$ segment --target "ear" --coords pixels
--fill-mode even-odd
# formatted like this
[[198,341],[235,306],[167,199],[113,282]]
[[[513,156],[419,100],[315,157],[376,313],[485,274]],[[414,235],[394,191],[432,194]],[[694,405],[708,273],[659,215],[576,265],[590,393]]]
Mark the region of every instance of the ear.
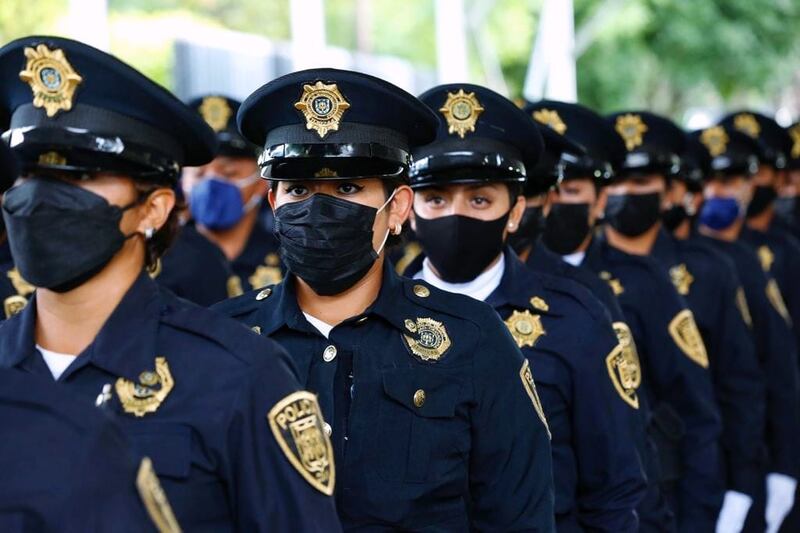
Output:
[[269,205],[273,212],[275,211],[276,207],[276,203],[275,190],[273,187],[269,187],[268,190],[267,197]]
[[150,193],[139,209],[144,215],[140,221],[136,231],[143,234],[149,229],[157,231],[163,227],[175,205],[176,201],[174,190],[167,188],[159,188]]
[[526,206],[526,200],[524,196],[520,195],[517,198],[515,203],[510,212],[507,224],[506,231],[508,233],[514,233],[518,230],[520,221],[524,213]]
[[395,189],[394,196],[390,202],[385,208],[388,214],[388,228],[394,228],[403,225],[408,218],[412,209],[414,194],[411,188],[407,185],[400,185]]
[[409,221],[410,227],[412,231],[416,232],[416,219],[414,211],[413,212],[413,208],[409,215]]
[[559,197],[559,193],[557,188],[551,188],[548,192],[545,198],[543,209],[543,216],[546,217],[548,216],[552,205],[558,201]]
[[595,202],[594,213],[595,219],[600,218],[604,215],[605,208],[607,203],[607,191],[604,187],[600,192],[596,204]]

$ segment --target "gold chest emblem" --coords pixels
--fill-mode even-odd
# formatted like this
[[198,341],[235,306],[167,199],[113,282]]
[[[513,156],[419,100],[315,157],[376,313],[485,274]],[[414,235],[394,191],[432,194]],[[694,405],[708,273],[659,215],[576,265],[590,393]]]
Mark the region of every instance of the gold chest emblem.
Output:
[[474,132],[476,123],[479,116],[484,110],[474,93],[475,92],[465,93],[463,89],[459,89],[457,93],[448,92],[446,101],[439,110],[445,118],[448,126],[448,134],[456,134],[463,139],[468,132]]
[[761,128],[759,122],[752,114],[746,113],[735,115],[734,120],[734,127],[738,130],[753,138],[757,138],[760,134]]
[[772,266],[774,262],[774,255],[770,248],[765,245],[761,245],[757,250],[757,254],[763,270],[765,272],[770,272]]
[[115,384],[115,390],[125,412],[140,417],[157,410],[174,387],[174,381],[169,369],[169,365],[164,357],[155,357],[155,371],[145,370],[139,376],[139,384],[123,378],[118,378]]
[[739,310],[743,320],[748,327],[752,328],[752,319],[746,297],[745,293],[742,287],[739,287],[736,292],[736,304]]
[[629,328],[624,322],[614,322],[613,327],[619,343],[606,358],[606,365],[610,378],[615,389],[623,400],[635,409],[639,408],[637,389],[641,384],[641,369],[636,346]]
[[697,364],[704,368],[708,368],[709,364],[707,353],[704,343],[691,311],[687,309],[685,309],[676,314],[668,326],[668,330],[675,343],[687,357]]
[[233,112],[228,102],[225,98],[217,96],[208,96],[203,99],[199,107],[199,112],[204,120],[215,132],[219,132],[225,129]]
[[552,438],[552,436],[546,418],[543,407],[538,394],[531,370],[529,361],[526,359],[521,368],[519,374],[525,390],[532,402],[536,413],[544,425],[547,431],[548,437]]
[[299,391],[290,394],[277,403],[269,412],[267,416],[273,435],[293,467],[302,475],[304,479],[316,489],[329,496],[333,494],[335,485],[335,476],[334,457],[331,443],[324,431],[324,424],[316,397],[311,392]]
[[533,347],[540,336],[547,334],[542,324],[540,316],[531,313],[527,310],[521,312],[515,310],[509,318],[504,321],[512,336],[520,348],[526,346]]
[[618,296],[624,293],[624,288],[619,279],[613,278],[612,274],[606,271],[601,271],[599,277],[607,282],[612,290],[615,296]]
[[712,157],[718,156],[726,151],[729,138],[724,128],[720,126],[715,126],[703,130],[699,139],[701,142],[707,149]]
[[82,78],[72,67],[61,49],[50,50],[45,44],[39,44],[36,48],[26,47],[23,52],[27,60],[26,66],[19,74],[20,79],[30,85],[33,95],[33,105],[38,108],[44,108],[48,117],[53,117],[60,111],[71,111],[75,91],[78,85],[82,82]]
[[798,124],[790,128],[789,132],[792,142],[792,147],[790,152],[791,158],[800,158],[800,124]]
[[303,85],[303,92],[299,101],[294,104],[295,108],[303,113],[306,121],[306,128],[315,130],[322,140],[330,131],[337,131],[345,111],[351,107],[334,83],[328,84],[318,81],[313,85],[307,84]]
[[259,265],[254,272],[248,279],[251,286],[255,288],[270,285],[274,285],[279,283],[283,280],[283,275],[280,268],[280,259],[277,253],[269,253],[265,258],[263,265]]
[[424,361],[438,361],[451,346],[451,341],[448,335],[445,327],[442,323],[431,318],[416,318],[416,320],[405,319],[404,323],[405,327],[413,336],[404,333],[403,336],[411,352]]
[[624,141],[628,152],[643,144],[643,136],[649,129],[642,120],[640,115],[636,114],[625,114],[617,117],[615,125],[615,129]]
[[791,325],[791,318],[778,285],[774,278],[770,278],[766,286],[766,294],[768,299],[775,310],[779,313],[786,323]]
[[690,291],[690,287],[694,280],[694,278],[687,268],[685,264],[681,263],[670,268],[669,271],[670,278],[678,293],[682,295],[688,295]]
[[533,111],[532,117],[538,122],[549,127],[560,135],[564,135],[567,130],[567,127],[556,110],[544,109]]

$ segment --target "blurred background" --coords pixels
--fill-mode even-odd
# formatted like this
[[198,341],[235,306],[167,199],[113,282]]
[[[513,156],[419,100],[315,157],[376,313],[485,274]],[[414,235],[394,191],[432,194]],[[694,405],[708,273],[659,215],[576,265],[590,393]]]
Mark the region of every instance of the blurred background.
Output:
[[302,68],[329,66],[359,70],[385,78],[416,94],[439,82],[468,81],[486,85],[514,99],[548,97],[582,102],[604,113],[624,108],[650,108],[693,128],[706,126],[726,109],[748,107],[773,114],[785,126],[800,117],[800,0],[13,0],[0,0],[0,42],[31,34],[56,34],[76,38],[114,53],[185,99],[203,92],[221,92],[240,99],[273,77]]

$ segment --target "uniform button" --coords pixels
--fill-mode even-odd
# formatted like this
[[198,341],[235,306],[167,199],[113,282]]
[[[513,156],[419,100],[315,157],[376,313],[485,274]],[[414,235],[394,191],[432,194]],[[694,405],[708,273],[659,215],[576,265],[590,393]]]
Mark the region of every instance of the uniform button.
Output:
[[419,297],[424,298],[429,297],[430,293],[429,289],[423,285],[418,284],[413,287],[413,291],[415,295]]
[[332,434],[332,428],[329,423],[324,423],[323,426],[324,431],[327,436],[330,437]]
[[325,362],[330,362],[334,360],[337,354],[337,350],[335,346],[330,345],[325,348],[323,354],[323,358]]
[[425,390],[419,389],[414,393],[413,400],[414,404],[418,409],[424,405],[426,397]]
[[272,292],[272,288],[271,287],[267,287],[259,292],[256,296],[256,300],[259,301],[263,300],[270,296]]

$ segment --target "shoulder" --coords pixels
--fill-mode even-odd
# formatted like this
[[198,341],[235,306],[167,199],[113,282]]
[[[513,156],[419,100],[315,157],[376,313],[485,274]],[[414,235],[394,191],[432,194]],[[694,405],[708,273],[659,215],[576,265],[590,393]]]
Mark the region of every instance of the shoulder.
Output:
[[[572,279],[543,273],[539,275],[541,283],[544,288],[557,304],[564,306],[564,310],[559,312],[566,315],[577,316],[585,314],[594,321],[605,322],[609,320],[607,309],[587,287]],[[603,283],[598,277],[597,281]]]
[[241,321],[251,314],[255,312],[264,305],[269,305],[274,299],[267,298],[275,291],[276,285],[267,285],[267,286],[251,290],[239,296],[222,301],[215,304],[211,307],[212,311]]

